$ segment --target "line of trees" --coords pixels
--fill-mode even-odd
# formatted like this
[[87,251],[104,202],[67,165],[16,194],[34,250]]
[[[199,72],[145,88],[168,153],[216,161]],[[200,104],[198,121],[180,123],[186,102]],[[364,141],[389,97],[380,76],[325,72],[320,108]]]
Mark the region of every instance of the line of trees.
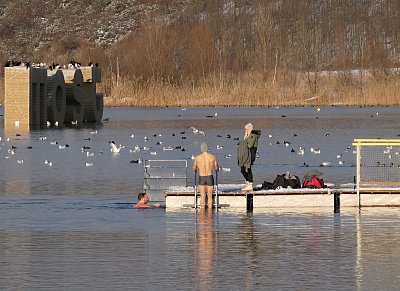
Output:
[[[400,11],[400,2],[395,0],[304,0],[290,1],[272,0],[236,1],[216,1],[202,0],[185,6],[180,16],[172,22],[165,21],[161,15],[152,15],[144,20],[140,30],[134,33],[113,48],[113,67],[118,67],[117,58],[119,63],[119,76],[134,76],[146,81],[159,81],[180,84],[190,82],[195,86],[211,82],[222,90],[234,82],[240,82],[245,86],[243,78],[256,78],[257,86],[265,85],[265,93],[273,98],[279,95],[281,101],[291,95],[301,95],[308,96],[321,95],[321,89],[326,89],[326,81],[322,80],[321,71],[341,71],[335,75],[333,88],[343,87],[361,97],[365,92],[366,72],[378,82],[386,82],[397,77],[391,69],[398,66],[399,61]],[[359,70],[356,76],[351,70]]]
[[[400,30],[400,0],[295,0],[291,1],[275,0],[208,0],[186,1],[174,1],[174,14],[170,10],[170,1],[160,1],[159,10],[143,17],[140,28],[109,48],[92,48],[82,44],[66,57],[84,57],[89,54],[91,59],[99,60],[104,70],[102,88],[106,95],[114,97],[114,101],[123,97],[125,101],[134,98],[126,105],[159,105],[173,101],[174,105],[185,105],[194,99],[209,100],[211,95],[217,95],[215,103],[191,103],[199,105],[258,105],[289,104],[288,100],[296,100],[293,105],[314,96],[322,97],[317,102],[353,104],[369,102],[366,98],[375,99],[377,91],[385,95],[386,100],[381,98],[380,102],[398,104],[397,90],[388,91],[387,87],[397,87],[399,79],[395,69],[399,66]],[[179,96],[179,90],[183,90],[181,98],[192,100],[172,99],[165,95],[167,91]],[[150,103],[162,95],[162,101]],[[236,96],[233,103],[229,96]],[[147,101],[141,104],[138,99]],[[171,89],[165,91],[165,85]],[[352,101],[347,100],[351,95]]]

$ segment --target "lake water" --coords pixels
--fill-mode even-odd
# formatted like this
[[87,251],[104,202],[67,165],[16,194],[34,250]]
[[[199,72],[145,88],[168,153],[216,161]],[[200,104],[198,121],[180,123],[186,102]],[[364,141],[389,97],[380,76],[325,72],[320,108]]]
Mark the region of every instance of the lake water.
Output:
[[[131,204],[143,187],[143,164],[134,164],[129,161],[156,159],[186,159],[191,166],[191,156],[198,153],[202,141],[208,142],[212,153],[216,154],[222,167],[231,169],[220,173],[219,183],[244,183],[235,160],[237,139],[243,137],[243,125],[250,121],[262,132],[257,159],[254,166],[255,182],[270,181],[277,175],[289,170],[300,177],[309,169],[322,171],[326,181],[337,185],[353,182],[355,158],[351,144],[354,138],[396,138],[400,133],[400,108],[396,107],[323,107],[319,113],[313,108],[248,108],[156,109],[105,109],[104,116],[108,120],[100,126],[90,125],[79,128],[68,128],[16,133],[4,132],[3,117],[0,118],[0,285],[2,290],[112,290],[116,289],[137,290],[265,290],[310,289],[333,290],[395,290],[400,283],[398,251],[400,208],[343,209],[337,214],[325,209],[255,210],[252,214],[225,209],[215,212],[187,210],[173,211],[163,209],[141,210],[132,209]],[[126,146],[117,156],[110,153],[109,139]],[[290,152],[300,147],[305,149],[305,155]],[[135,145],[150,148],[131,153]],[[204,131],[206,135],[194,134],[190,127]],[[331,167],[318,167],[323,161],[331,161]],[[193,185],[193,175],[188,171],[188,185]],[[312,153],[310,147],[321,149],[320,155]],[[163,147],[174,147],[173,151],[163,151]],[[91,148],[82,152],[83,145]],[[17,147],[11,155],[12,146]]]

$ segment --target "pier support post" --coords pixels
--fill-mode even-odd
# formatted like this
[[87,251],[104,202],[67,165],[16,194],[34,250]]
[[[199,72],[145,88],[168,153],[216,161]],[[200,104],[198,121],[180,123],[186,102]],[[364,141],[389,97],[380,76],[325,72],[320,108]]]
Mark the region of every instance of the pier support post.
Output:
[[340,211],[340,193],[339,191],[335,191],[334,194],[334,213],[339,213]]
[[247,200],[246,207],[246,211],[248,212],[252,212],[253,210],[253,194],[247,194],[246,197],[246,202]]

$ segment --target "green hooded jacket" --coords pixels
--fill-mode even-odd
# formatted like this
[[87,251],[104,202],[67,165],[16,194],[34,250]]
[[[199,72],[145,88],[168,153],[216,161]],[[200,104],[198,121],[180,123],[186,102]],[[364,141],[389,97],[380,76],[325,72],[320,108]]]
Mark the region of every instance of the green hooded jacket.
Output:
[[252,131],[249,136],[246,140],[247,140],[247,144],[248,148],[257,148],[258,146],[258,140],[261,134],[261,130],[252,130]]

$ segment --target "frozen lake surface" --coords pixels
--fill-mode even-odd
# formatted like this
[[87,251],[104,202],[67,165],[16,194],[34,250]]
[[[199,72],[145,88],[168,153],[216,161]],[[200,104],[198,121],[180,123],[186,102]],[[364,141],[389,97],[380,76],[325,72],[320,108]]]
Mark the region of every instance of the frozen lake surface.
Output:
[[[382,208],[345,211],[336,214],[320,209],[260,210],[250,213],[222,210],[216,213],[187,210],[172,212],[164,209],[138,210],[130,208],[143,186],[143,166],[130,161],[154,159],[185,159],[191,167],[191,156],[200,152],[200,142],[207,142],[223,168],[231,170],[220,172],[220,184],[244,183],[236,162],[237,138],[243,138],[243,126],[249,122],[262,131],[258,152],[259,156],[254,166],[255,184],[273,180],[277,175],[289,171],[301,177],[311,168],[323,172],[325,181],[337,185],[353,182],[355,158],[352,143],[354,138],[397,138],[400,133],[400,107],[322,107],[319,113],[315,108],[299,107],[294,108],[260,108],[140,109],[122,108],[104,109],[105,122],[100,125],[88,125],[81,128],[51,128],[39,131],[6,133],[0,116],[0,262],[0,284],[3,290],[42,290],[58,288],[72,290],[156,290],[160,288],[167,290],[279,290],[296,289],[355,290],[396,289],[400,282],[397,243],[400,239],[398,225],[400,210],[396,208]],[[118,155],[113,155],[108,144],[110,140],[125,146]],[[193,185],[193,175],[189,170],[187,185]],[[205,136],[194,132],[191,127],[204,131]],[[320,167],[321,162],[331,162],[329,167]],[[320,154],[311,153],[311,148],[320,149]],[[304,147],[304,156],[295,152]],[[163,151],[164,146],[174,149]]]
[[[154,159],[182,159],[188,161],[189,168],[192,164],[191,156],[200,153],[200,142],[207,142],[212,153],[216,154],[220,164],[226,170],[220,173],[219,182],[225,184],[240,183],[244,182],[236,161],[237,138],[243,138],[243,126],[248,122],[252,122],[255,128],[262,131],[258,152],[259,157],[256,161],[253,170],[256,184],[273,180],[277,175],[290,171],[301,178],[309,169],[317,169],[323,173],[325,181],[334,184],[352,183],[355,175],[355,158],[352,143],[355,138],[396,138],[400,133],[400,108],[354,107],[327,107],[318,112],[313,108],[298,107],[300,108],[232,108],[172,109],[105,109],[104,116],[108,121],[99,126],[91,125],[81,128],[48,129],[43,131],[7,135],[4,131],[4,126],[0,127],[1,144],[0,155],[0,162],[3,168],[8,170],[0,172],[0,186],[4,194],[43,195],[97,195],[135,197],[139,191],[143,191],[143,164],[136,164],[132,162]],[[118,155],[111,154],[108,141],[114,140],[116,144],[125,146]],[[189,169],[187,185],[193,185],[193,174]],[[195,134],[191,127],[203,131],[207,135]],[[14,155],[8,153],[12,146],[17,148]],[[330,162],[329,167],[319,167],[324,162]],[[320,150],[319,154],[311,153],[311,148]],[[298,154],[300,148],[304,149],[304,155]],[[51,162],[52,166],[45,164],[46,159]],[[83,146],[91,148],[82,151]],[[174,150],[162,150],[170,147]],[[59,149],[67,144],[67,148]],[[135,152],[135,147],[141,149]],[[17,162],[23,160],[23,165]]]

